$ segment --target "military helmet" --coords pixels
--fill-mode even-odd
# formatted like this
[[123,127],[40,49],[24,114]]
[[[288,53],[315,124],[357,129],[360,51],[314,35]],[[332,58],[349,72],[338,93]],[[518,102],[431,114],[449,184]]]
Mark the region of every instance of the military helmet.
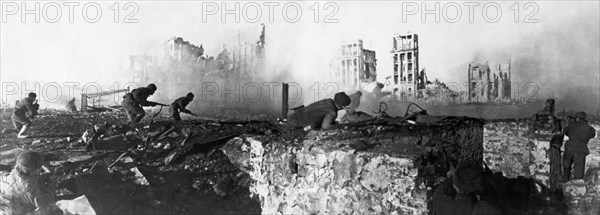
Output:
[[482,175],[482,169],[478,166],[472,163],[464,161],[460,161],[457,165],[453,176],[453,180],[454,186],[459,189],[466,192],[472,192],[477,191],[481,189]]
[[585,120],[587,116],[587,114],[585,112],[581,111],[580,111],[576,113],[575,116],[575,117],[579,119],[583,119]]
[[153,91],[156,91],[157,89],[156,85],[152,83],[148,85],[147,88]]
[[347,94],[343,92],[338,92],[340,93],[335,94],[334,98],[334,102],[339,105],[342,106],[348,106],[351,102],[351,100]]
[[41,168],[43,161],[42,155],[38,153],[33,151],[26,151],[28,152],[24,152],[19,155],[16,162],[16,166],[18,167],[23,171],[27,173],[28,172],[32,172],[37,170]]

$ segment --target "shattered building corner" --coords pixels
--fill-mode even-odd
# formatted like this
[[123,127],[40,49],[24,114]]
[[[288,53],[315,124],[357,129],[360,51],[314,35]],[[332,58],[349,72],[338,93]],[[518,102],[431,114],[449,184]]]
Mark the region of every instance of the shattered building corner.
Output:
[[495,101],[510,100],[512,91],[511,88],[510,58],[506,64],[498,64],[494,67],[490,68],[489,62],[476,64],[469,64],[468,71],[468,102],[486,102]]
[[398,34],[393,36],[393,46],[391,51],[393,59],[393,94],[403,99],[414,100],[416,97],[417,90],[423,88],[423,82],[424,75],[423,71],[419,72],[419,42],[417,34]]
[[363,46],[363,41],[359,39],[359,40],[342,44],[338,51],[338,57],[334,65],[334,72],[332,75],[333,80],[350,89],[361,89],[369,83],[376,81],[377,73],[376,68],[377,62],[375,51],[366,49]]

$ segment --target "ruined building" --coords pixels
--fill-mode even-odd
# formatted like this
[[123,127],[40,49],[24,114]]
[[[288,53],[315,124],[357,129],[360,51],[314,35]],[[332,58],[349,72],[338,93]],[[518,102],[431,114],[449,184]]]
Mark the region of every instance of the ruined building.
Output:
[[468,73],[469,86],[468,91],[468,102],[485,102],[506,100],[511,98],[511,84],[510,63],[509,59],[508,65],[504,66],[500,64],[496,65],[493,70],[492,70],[487,62],[484,64],[469,64]]
[[129,62],[130,62],[128,70],[130,71],[131,76],[131,80],[136,83],[143,83],[148,82],[150,77],[156,68],[157,64],[157,60],[153,57],[146,54],[140,55],[129,55]]
[[247,42],[241,43],[238,35],[238,44],[233,49],[231,53],[227,52],[227,56],[230,54],[231,65],[232,63],[231,69],[234,75],[238,77],[246,78],[250,78],[249,81],[260,77],[264,74],[260,73],[260,72],[264,71],[265,47],[266,44],[265,39],[265,25],[261,24],[259,31],[259,36],[257,41],[253,42]]
[[363,41],[359,39],[359,40],[343,44],[339,49],[337,62],[334,63],[335,70],[333,79],[345,86],[354,89],[359,89],[367,84],[376,81],[376,55],[374,50],[368,50],[363,48]]
[[223,49],[215,58],[211,57],[205,60],[207,67],[211,68],[212,73],[210,75],[217,73],[222,77],[228,79],[246,80],[250,81],[263,76],[265,61],[265,48],[266,44],[265,39],[265,25],[261,24],[259,31],[259,35],[256,41],[248,41],[242,42],[239,36],[237,44],[231,45],[223,44]]
[[[189,86],[195,75],[200,74],[199,72],[202,68],[204,64],[204,49],[202,45],[198,46],[186,41],[180,37],[173,37],[162,43],[163,52],[161,65],[149,82],[155,83],[161,89],[165,89],[161,95],[163,95],[169,98],[176,97],[186,92],[178,86]],[[165,79],[164,77],[170,77]]]
[[187,86],[195,80],[194,77],[198,77],[199,74],[203,74],[207,67],[207,61],[204,54],[204,49],[202,45],[198,46],[186,41],[181,37],[172,37],[161,44],[162,52],[160,56],[161,62],[158,57],[147,55],[131,55],[129,58],[129,68],[128,70],[131,75],[131,81],[139,86],[144,86],[150,83],[154,83],[162,90],[160,95],[169,98],[178,96],[186,92],[178,86]]
[[202,55],[204,54],[204,50],[201,44],[199,47],[187,41],[185,41],[180,37],[173,37],[166,41],[163,45],[165,56],[166,62],[162,63],[197,63]]
[[393,72],[393,81],[392,86],[394,95],[404,99],[412,100],[422,95],[416,93],[419,89],[424,89],[427,82],[424,70],[419,73],[419,61],[418,38],[418,34],[407,34],[403,35],[397,34],[393,36],[393,47],[391,53],[392,53],[394,69]]
[[[178,96],[187,92],[179,86],[192,86],[200,79],[208,78],[212,80],[216,79],[256,80],[253,78],[263,76],[258,72],[264,70],[265,42],[265,27],[263,23],[260,27],[258,39],[256,42],[249,42],[233,44],[223,44],[223,50],[216,57],[205,55],[203,45],[198,46],[186,41],[181,37],[173,37],[169,39],[162,44],[162,51],[161,62],[150,56],[144,55],[138,55],[130,57],[130,65],[128,70],[131,75],[131,80],[136,83],[143,85],[150,83],[155,83],[162,89],[169,89],[162,92],[169,95],[162,95],[169,98]],[[233,47],[230,51],[225,47]],[[170,77],[166,79],[163,77]]]

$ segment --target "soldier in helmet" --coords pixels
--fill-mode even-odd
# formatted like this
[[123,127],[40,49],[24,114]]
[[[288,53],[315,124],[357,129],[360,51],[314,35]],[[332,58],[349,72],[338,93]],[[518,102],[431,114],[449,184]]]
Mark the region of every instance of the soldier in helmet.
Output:
[[347,94],[343,92],[338,92],[340,93],[335,94],[334,99],[326,99],[318,101],[307,106],[296,110],[295,112],[290,115],[288,122],[293,127],[305,127],[310,126],[310,128],[319,129],[328,129],[332,127],[335,123],[337,116],[337,112],[343,109],[351,103],[351,100]]
[[181,121],[180,112],[181,112],[185,113],[194,115],[193,114],[192,112],[186,109],[186,107],[192,100],[193,102],[194,94],[190,92],[184,97],[181,97],[175,100],[170,106],[169,113],[170,111],[171,117],[172,119],[176,121]]
[[21,153],[18,157],[14,168],[10,173],[1,175],[0,186],[0,210],[1,214],[47,214],[55,212],[54,201],[54,184],[50,183],[48,179],[41,175],[43,160],[42,155],[36,152],[30,151]]
[[145,112],[142,106],[151,106],[162,105],[158,103],[146,100],[148,97],[156,92],[157,88],[155,84],[150,84],[146,87],[143,87],[135,89],[128,93],[123,97],[122,105],[125,110],[128,117],[131,123],[135,124],[141,121],[141,119],[145,116]]
[[581,111],[575,114],[575,120],[570,122],[564,129],[564,134],[570,138],[565,145],[565,150],[563,156],[563,180],[568,182],[571,178],[571,166],[573,165],[574,173],[573,171],[574,179],[582,179],[584,175],[586,156],[590,153],[587,145],[590,139],[594,138],[596,135],[596,130],[587,123],[586,118],[586,113]]
[[11,116],[12,121],[14,126],[19,132],[16,138],[28,138],[25,134],[30,128],[32,124],[32,121],[37,114],[37,110],[39,109],[39,105],[35,104],[36,99],[37,95],[33,92],[30,92],[27,97],[18,102]]
[[431,202],[433,214],[446,215],[457,215],[455,214],[476,215],[482,214],[491,215],[502,214],[500,208],[489,199],[483,198],[484,196],[477,197],[483,189],[482,182],[484,181],[482,167],[476,163],[465,161],[459,161],[456,168],[452,173],[452,175],[447,178],[436,188],[432,197]]

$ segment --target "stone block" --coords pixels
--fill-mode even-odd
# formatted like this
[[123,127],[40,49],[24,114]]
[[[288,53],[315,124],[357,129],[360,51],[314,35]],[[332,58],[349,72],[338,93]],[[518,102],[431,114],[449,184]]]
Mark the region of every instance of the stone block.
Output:
[[584,196],[586,195],[586,184],[584,180],[582,179],[575,179],[568,182],[563,185],[563,191],[564,195],[568,198]]
[[[419,124],[415,125],[382,127],[372,126],[361,128],[360,132],[354,131],[311,131],[300,144],[292,144],[278,141],[264,142],[257,136],[244,136],[230,140],[222,149],[236,166],[250,174],[253,180],[250,190],[260,201],[263,214],[424,214],[428,213],[427,203],[431,189],[422,179],[429,178],[439,182],[439,175],[445,175],[449,168],[448,163],[456,164],[458,160],[472,158],[483,160],[483,124],[480,120],[468,119],[444,121],[430,125]],[[419,171],[422,165],[435,166],[434,170],[436,174],[426,175]],[[358,151],[348,146],[360,141],[366,146]],[[431,155],[436,159],[418,161]]]
[[586,173],[584,178],[586,183],[587,193],[595,195],[600,196],[600,168],[592,168],[594,169],[589,169]]

